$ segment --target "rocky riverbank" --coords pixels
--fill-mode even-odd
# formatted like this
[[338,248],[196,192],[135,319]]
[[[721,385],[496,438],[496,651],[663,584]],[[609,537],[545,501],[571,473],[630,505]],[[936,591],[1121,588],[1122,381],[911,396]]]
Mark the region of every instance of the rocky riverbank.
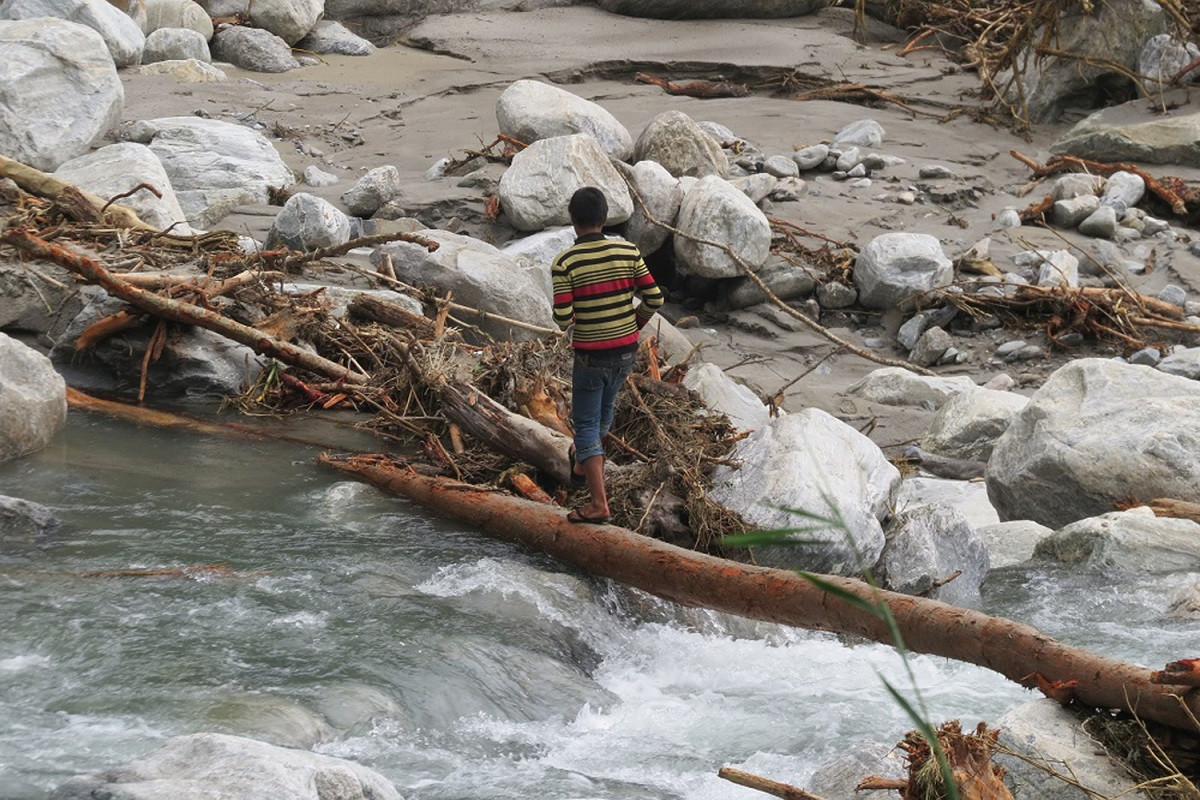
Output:
[[[711,495],[761,528],[791,524],[782,507],[836,512],[854,534],[853,548],[834,530],[820,550],[761,549],[758,561],[851,575],[870,565],[889,587],[971,605],[990,569],[1032,558],[1151,574],[1200,572],[1200,523],[1156,514],[1143,504],[1162,499],[1200,504],[1200,423],[1193,398],[1200,390],[1200,260],[1193,248],[1199,156],[1191,89],[1157,86],[1187,65],[1194,46],[1171,37],[1171,20],[1156,4],[1109,2],[1074,24],[1069,41],[1099,50],[1114,32],[1139,31],[1106,54],[1142,75],[1147,96],[1087,116],[1095,87],[1112,79],[1048,59],[1029,83],[1030,115],[1044,121],[1025,134],[969,96],[979,79],[934,50],[899,55],[904,33],[874,19],[858,29],[849,8],[751,9],[767,19],[644,20],[557,2],[522,11],[466,9],[413,21],[387,8],[313,3],[135,3],[127,15],[100,1],[6,2],[0,9],[0,58],[18,71],[3,89],[0,152],[107,200],[147,182],[156,188],[118,200],[151,225],[179,235],[232,230],[244,250],[333,248],[361,236],[411,233],[439,243],[437,252],[399,242],[349,252],[345,270],[288,276],[285,291],[346,299],[345,289],[378,291],[422,314],[421,300],[392,291],[395,279],[499,316],[479,323],[493,338],[532,339],[550,328],[548,263],[572,239],[562,209],[578,185],[600,185],[611,199],[611,224],[643,249],[672,298],[663,312],[665,354],[677,360],[700,348],[684,384],[749,434],[734,453],[742,468],[717,470]],[[71,385],[121,393],[137,388],[154,325],[126,329],[81,354],[76,337],[125,306],[94,287],[76,287],[67,272],[0,250],[0,330],[45,352]],[[264,363],[253,351],[198,329],[174,331],[146,375],[150,396],[209,398],[238,393]],[[0,458],[26,453],[61,425],[61,388],[42,382],[39,416],[6,427]],[[643,73],[680,83],[703,78],[714,97],[667,95]],[[159,265],[117,251],[98,254],[114,269],[145,271]],[[3,336],[0,366],[33,357],[28,347]],[[400,42],[380,48],[370,42],[402,31]]]

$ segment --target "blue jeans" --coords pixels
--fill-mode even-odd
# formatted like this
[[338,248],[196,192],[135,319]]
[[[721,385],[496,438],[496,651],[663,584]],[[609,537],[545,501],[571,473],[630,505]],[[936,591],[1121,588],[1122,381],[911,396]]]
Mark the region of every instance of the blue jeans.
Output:
[[605,453],[600,439],[612,428],[615,403],[618,391],[634,366],[635,352],[619,353],[588,353],[576,351],[572,374],[572,420],[575,432],[576,462],[581,463],[589,458]]

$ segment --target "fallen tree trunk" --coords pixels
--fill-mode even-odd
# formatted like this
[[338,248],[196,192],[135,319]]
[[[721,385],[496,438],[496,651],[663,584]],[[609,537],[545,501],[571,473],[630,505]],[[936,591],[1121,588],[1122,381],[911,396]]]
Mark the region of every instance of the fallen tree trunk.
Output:
[[13,228],[0,235],[0,240],[42,259],[49,260],[99,285],[112,295],[150,313],[168,320],[203,327],[252,348],[258,353],[335,380],[351,384],[364,384],[369,376],[351,370],[275,337],[206,309],[167,298],[117,279],[95,260],[62,246],[52,244],[34,236],[24,229]]
[[[893,644],[887,623],[860,606],[821,589],[797,573],[743,564],[693,552],[613,526],[571,524],[561,510],[453,481],[422,476],[379,457],[323,458],[321,462],[415,501],[436,512],[477,527],[498,538],[533,547],[580,568],[679,603],[797,627],[855,635],[886,644]],[[1151,671],[1058,642],[1030,626],[930,600],[876,589],[851,578],[820,576],[832,586],[873,604],[884,603],[890,610],[909,650],[979,664],[1027,686],[1034,675],[1050,684],[1070,688],[1072,696],[1088,707],[1121,709],[1176,728],[1194,730],[1196,717],[1200,717],[1200,692],[1183,693],[1151,682]]]

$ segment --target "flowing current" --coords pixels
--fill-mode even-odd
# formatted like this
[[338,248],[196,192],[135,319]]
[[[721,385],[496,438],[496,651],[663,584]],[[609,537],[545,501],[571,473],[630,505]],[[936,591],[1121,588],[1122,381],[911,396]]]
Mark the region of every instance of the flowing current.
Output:
[[[680,607],[601,581],[520,548],[496,541],[314,464],[314,448],[161,432],[73,413],[67,427],[47,451],[0,466],[0,493],[46,504],[64,522],[45,542],[0,542],[0,798],[38,798],[70,776],[125,763],[178,734],[219,730],[313,749],[372,766],[410,798],[746,798],[762,796],[717,779],[716,770],[726,765],[802,784],[816,766],[859,741],[894,742],[912,726],[883,687],[882,678],[913,695],[903,664],[891,649]],[[1164,618],[1170,596],[1196,575],[1151,580],[1040,567],[994,570],[984,590],[984,610],[1026,621],[1070,642],[1151,666],[1192,652],[1200,626]],[[1032,695],[987,670],[916,655],[909,660],[932,719],[993,720]]]

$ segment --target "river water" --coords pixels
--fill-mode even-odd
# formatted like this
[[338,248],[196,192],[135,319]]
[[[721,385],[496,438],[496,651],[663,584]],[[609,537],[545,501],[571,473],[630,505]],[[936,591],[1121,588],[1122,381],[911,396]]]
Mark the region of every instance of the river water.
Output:
[[[313,447],[157,431],[74,413],[50,449],[0,467],[0,493],[33,500],[53,509],[65,525],[44,543],[4,545],[0,560],[0,798],[37,798],[69,776],[129,761],[175,735],[205,730],[243,734],[355,759],[387,775],[408,798],[750,798],[762,796],[721,781],[715,771],[727,765],[802,784],[815,766],[860,740],[893,743],[911,726],[881,685],[883,677],[912,694],[902,663],[891,649],[683,608],[581,574],[538,554],[493,540],[315,465]],[[1154,666],[1195,652],[1200,624],[1165,620],[1169,596],[1197,575],[1151,580],[1044,568],[995,570],[984,589],[984,609],[1032,623],[1067,641]],[[1033,695],[983,669],[917,655],[910,663],[932,719],[992,720]],[[214,565],[227,569],[161,576],[95,576],[88,573]]]

